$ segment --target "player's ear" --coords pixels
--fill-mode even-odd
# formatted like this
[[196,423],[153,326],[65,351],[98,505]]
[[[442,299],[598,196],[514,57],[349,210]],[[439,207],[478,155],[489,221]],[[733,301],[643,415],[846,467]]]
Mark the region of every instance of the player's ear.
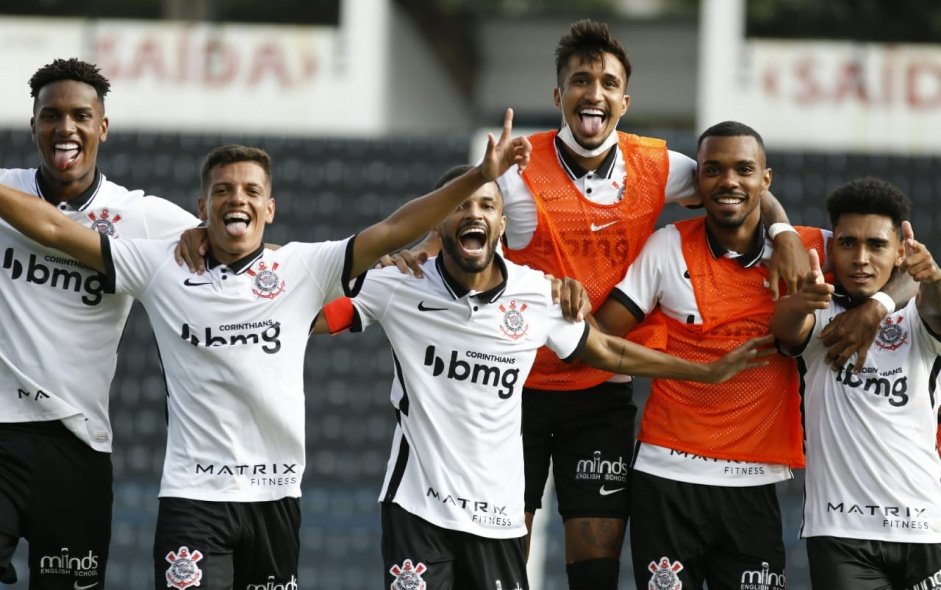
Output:
[[276,202],[274,196],[270,196],[268,200],[267,205],[266,219],[266,223],[272,223],[274,219],[276,207]]
[[201,221],[206,221],[208,216],[206,209],[206,200],[203,196],[199,196],[197,200],[197,206],[198,216]]
[[561,110],[562,106],[561,100],[561,88],[555,87],[553,90],[553,101],[556,108]]

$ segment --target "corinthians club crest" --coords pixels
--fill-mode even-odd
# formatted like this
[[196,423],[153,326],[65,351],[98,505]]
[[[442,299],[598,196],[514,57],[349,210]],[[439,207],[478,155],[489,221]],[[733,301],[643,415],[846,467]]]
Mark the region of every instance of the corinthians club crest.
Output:
[[880,327],[879,332],[876,338],[876,344],[880,349],[893,351],[907,343],[909,333],[900,326],[904,318],[901,314],[893,319],[890,313],[885,319]]
[[192,586],[199,586],[203,574],[200,568],[196,564],[204,557],[199,550],[191,550],[185,546],[181,546],[177,552],[171,551],[166,555],[165,560],[170,563],[166,573],[166,579],[168,587],[176,588],[181,590]]
[[103,208],[99,213],[92,212],[87,215],[91,222],[90,227],[101,234],[111,237],[115,237],[115,224],[121,220],[121,215],[116,215],[112,216],[107,208]]
[[256,297],[266,299],[273,299],[285,290],[285,282],[281,280],[276,271],[280,265],[275,261],[269,270],[267,266],[263,261],[258,264],[258,270],[250,269],[246,273],[254,278],[252,290]]
[[416,566],[410,559],[405,559],[402,565],[394,565],[389,571],[395,578],[390,587],[391,590],[426,590],[427,585],[421,576],[427,569],[424,563],[419,562]]
[[509,302],[509,307],[499,304],[499,310],[505,314],[500,327],[502,332],[511,339],[516,340],[523,337],[528,330],[528,325],[522,313],[529,307],[524,303],[518,307],[515,298]]
[[664,556],[659,562],[651,561],[647,568],[653,573],[648,584],[648,590],[681,590],[683,585],[676,574],[685,568],[678,560],[671,563],[670,559]]

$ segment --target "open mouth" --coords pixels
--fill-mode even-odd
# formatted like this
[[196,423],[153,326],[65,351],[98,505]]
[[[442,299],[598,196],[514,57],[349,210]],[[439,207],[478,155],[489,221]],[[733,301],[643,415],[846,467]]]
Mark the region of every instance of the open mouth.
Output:
[[239,237],[245,234],[248,228],[250,222],[250,218],[247,214],[240,212],[233,212],[231,213],[227,213],[223,218],[224,225],[228,234],[234,237]]
[[53,145],[53,163],[56,168],[60,170],[65,170],[71,166],[79,156],[81,150],[78,142],[60,142]]
[[484,253],[487,241],[487,233],[485,229],[479,226],[471,226],[461,230],[458,235],[458,241],[462,249],[468,254],[472,256],[479,256]]
[[719,205],[730,206],[735,206],[743,203],[747,200],[745,196],[734,194],[725,193],[720,195],[715,196],[713,200]]
[[582,131],[584,134],[592,136],[597,135],[603,132],[605,123],[607,119],[606,113],[602,110],[597,108],[582,108],[577,113]]

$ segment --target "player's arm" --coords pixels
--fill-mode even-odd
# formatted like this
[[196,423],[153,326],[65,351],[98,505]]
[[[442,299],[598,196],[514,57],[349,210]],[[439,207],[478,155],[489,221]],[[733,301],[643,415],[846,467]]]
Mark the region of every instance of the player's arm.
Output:
[[[762,217],[774,246],[769,264],[769,289],[774,300],[778,299],[779,295],[794,293],[799,289],[802,280],[810,270],[807,252],[800,237],[790,224],[783,207],[770,191],[766,191],[762,194],[760,204]],[[779,293],[779,282],[784,281],[786,290],[784,294]]]
[[485,183],[493,181],[516,164],[522,170],[528,162],[531,146],[526,137],[511,138],[512,122],[512,109],[507,109],[502,134],[497,141],[489,134],[486,152],[482,162],[463,175],[456,178],[442,187],[424,196],[408,202],[384,220],[360,232],[355,239],[349,276],[357,276],[374,265],[381,256],[400,249],[422,237]]
[[879,291],[890,299],[890,310],[881,298],[871,297],[865,302],[838,314],[821,330],[819,338],[827,350],[826,357],[827,364],[835,369],[844,366],[855,353],[857,360],[853,369],[856,373],[864,366],[869,349],[877,334],[885,316],[895,309],[903,307],[918,294],[919,287],[909,274],[897,267],[892,273],[889,280]]
[[917,309],[922,320],[934,334],[941,334],[941,270],[926,246],[914,239],[913,231],[909,222],[904,221],[902,225],[905,255],[901,268],[919,284],[919,289],[916,301]]
[[795,293],[778,299],[771,321],[771,331],[783,351],[791,353],[800,349],[808,339],[814,326],[815,319],[814,310],[828,308],[834,287],[825,282],[816,250],[810,249],[809,254],[811,270],[805,278],[801,289]]
[[710,383],[720,383],[730,378],[742,370],[767,365],[761,358],[775,352],[770,346],[773,339],[769,336],[750,340],[712,363],[698,363],[679,358],[620,338],[608,335],[590,326],[586,341],[578,356],[588,365],[610,372],[638,376],[695,381]]
[[0,185],[0,216],[16,229],[28,237],[41,244],[58,249],[85,264],[102,272],[106,270],[102,254],[101,237],[99,233],[76,222],[61,214],[56,208],[41,198],[20,191],[5,185]]

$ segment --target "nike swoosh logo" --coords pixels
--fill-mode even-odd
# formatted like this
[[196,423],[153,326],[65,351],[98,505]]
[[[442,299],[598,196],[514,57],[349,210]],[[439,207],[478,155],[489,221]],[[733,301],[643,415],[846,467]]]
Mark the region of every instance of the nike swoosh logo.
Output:
[[186,279],[185,279],[183,284],[186,286],[195,286],[210,285],[213,283],[209,282],[192,282],[192,279],[188,278]]
[[607,490],[603,485],[599,490],[600,495],[605,496],[612,495],[627,489],[624,487]]
[[449,308],[429,307],[425,306],[422,300],[418,305],[418,310],[423,312],[432,311],[445,311]]
[[619,222],[617,221],[613,221],[604,224],[598,225],[592,223],[590,227],[592,232],[596,232],[613,225]]
[[78,581],[75,581],[73,585],[73,589],[76,590],[87,590],[96,586],[100,583],[96,582],[89,585],[79,585]]

